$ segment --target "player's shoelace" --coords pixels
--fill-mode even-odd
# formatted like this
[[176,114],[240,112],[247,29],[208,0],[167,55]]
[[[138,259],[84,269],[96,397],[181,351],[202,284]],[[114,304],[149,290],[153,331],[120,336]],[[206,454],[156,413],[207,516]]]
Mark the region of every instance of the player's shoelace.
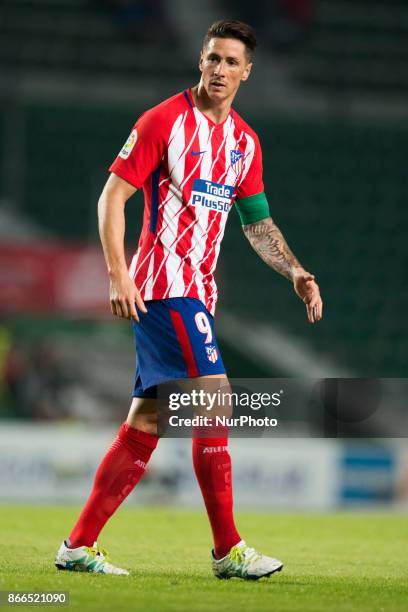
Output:
[[[108,551],[104,548],[98,546],[98,545],[90,547],[85,547],[87,552],[91,556],[96,560],[110,562],[110,559]],[[99,559],[96,558],[99,557]]]
[[241,547],[234,546],[231,550],[229,555],[231,560],[232,561],[239,564],[247,565],[261,558],[263,556],[253,548],[247,546]]
[[106,548],[102,548],[95,546],[86,546],[85,549],[88,554],[92,560],[87,563],[88,571],[98,571],[98,572],[111,566],[108,552]]

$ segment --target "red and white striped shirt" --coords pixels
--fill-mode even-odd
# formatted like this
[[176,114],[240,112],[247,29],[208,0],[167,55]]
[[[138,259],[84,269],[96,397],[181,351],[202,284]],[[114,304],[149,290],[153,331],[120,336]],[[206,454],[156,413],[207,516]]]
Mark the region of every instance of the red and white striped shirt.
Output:
[[217,298],[217,290],[214,273],[228,215],[234,201],[263,192],[261,148],[257,135],[233,109],[224,122],[217,125],[197,109],[189,90],[170,98],[144,113],[135,124],[129,138],[109,170],[139,189],[143,187],[145,203],[143,226],[137,250],[132,260],[129,272],[145,301],[177,297],[191,297],[200,299],[210,313],[214,314]]

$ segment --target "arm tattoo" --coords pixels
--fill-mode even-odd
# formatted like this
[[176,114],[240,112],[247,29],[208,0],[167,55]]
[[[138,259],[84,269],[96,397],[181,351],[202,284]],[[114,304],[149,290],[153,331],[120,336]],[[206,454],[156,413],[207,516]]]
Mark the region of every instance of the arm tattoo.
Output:
[[292,281],[293,275],[293,268],[303,268],[289,248],[281,232],[272,219],[269,217],[258,222],[242,226],[243,230],[252,247],[265,262],[276,271]]

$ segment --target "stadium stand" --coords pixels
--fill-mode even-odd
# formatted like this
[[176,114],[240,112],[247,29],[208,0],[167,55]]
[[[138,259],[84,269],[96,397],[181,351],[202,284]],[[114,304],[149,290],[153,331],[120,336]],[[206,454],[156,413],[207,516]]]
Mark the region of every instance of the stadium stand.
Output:
[[406,2],[402,0],[392,0],[386,3],[379,0],[321,0],[314,16],[313,35],[309,36],[302,49],[301,56],[296,58],[297,76],[306,87],[315,88],[328,92],[335,91],[343,94],[357,91],[377,93],[388,96],[405,93],[408,88],[408,77],[406,66],[408,55],[408,10]]
[[[25,70],[44,71],[49,74],[56,73],[88,74],[93,75],[111,73],[117,75],[146,74],[150,76],[162,74],[163,66],[169,65],[172,72],[179,71],[183,73],[191,67],[182,53],[174,62],[178,49],[177,39],[168,20],[164,8],[160,16],[151,14],[145,9],[149,2],[137,2],[141,9],[136,12],[138,28],[126,29],[123,24],[129,22],[122,19],[119,11],[114,11],[113,3],[84,0],[4,0],[0,8],[0,65],[5,71]],[[170,40],[172,44],[172,54],[164,53],[163,48]]]

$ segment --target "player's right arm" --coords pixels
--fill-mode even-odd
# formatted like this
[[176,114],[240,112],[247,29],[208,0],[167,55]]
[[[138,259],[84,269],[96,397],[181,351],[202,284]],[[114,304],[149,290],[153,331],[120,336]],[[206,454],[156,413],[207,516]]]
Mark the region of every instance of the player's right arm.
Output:
[[109,169],[111,175],[106,184],[98,203],[99,229],[110,280],[110,297],[111,309],[114,315],[139,321],[135,304],[143,313],[147,310],[133,280],[129,278],[124,252],[125,219],[124,210],[126,202],[137,190],[143,187],[160,165],[169,137],[169,122],[168,115],[159,105],[144,113],[132,128],[130,135]]
[[139,320],[135,304],[144,312],[148,312],[133,280],[129,276],[125,256],[124,242],[125,230],[125,215],[124,211],[126,202],[136,191],[135,187],[120,177],[112,173],[106,183],[98,202],[98,210],[99,232],[102,244],[110,282],[110,303],[112,313],[116,316],[129,319]]

